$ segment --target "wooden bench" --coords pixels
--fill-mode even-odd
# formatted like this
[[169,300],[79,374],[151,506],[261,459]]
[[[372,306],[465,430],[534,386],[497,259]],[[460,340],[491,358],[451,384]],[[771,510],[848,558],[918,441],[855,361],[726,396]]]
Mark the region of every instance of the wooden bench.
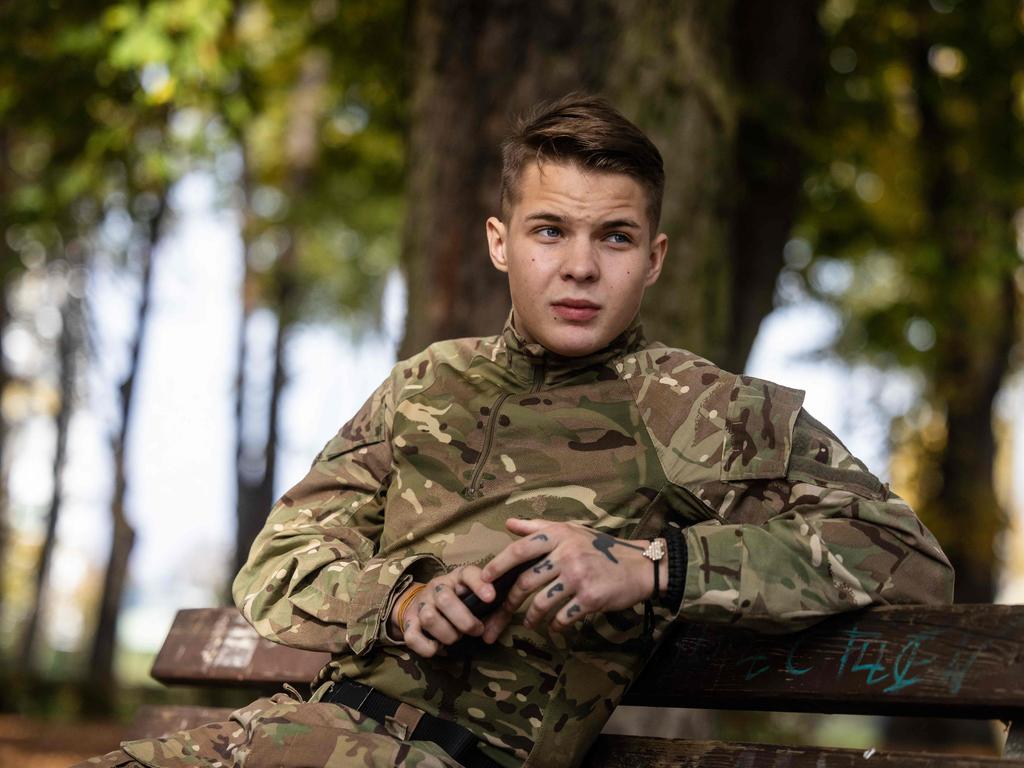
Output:
[[[831,619],[801,633],[770,637],[687,624],[667,640],[623,703],[646,706],[960,718],[1005,721],[1010,730],[1002,759],[921,753],[782,746],[603,735],[590,753],[589,766],[605,768],[632,766],[777,766],[831,768],[860,765],[1024,768],[1024,606],[958,605],[939,608],[911,606],[872,609]],[[167,684],[210,685],[278,690],[283,683],[304,686],[328,659],[327,654],[290,649],[259,638],[235,609],[180,610],[152,669],[153,677]],[[225,717],[230,710],[203,708],[141,708],[133,735],[158,735]]]

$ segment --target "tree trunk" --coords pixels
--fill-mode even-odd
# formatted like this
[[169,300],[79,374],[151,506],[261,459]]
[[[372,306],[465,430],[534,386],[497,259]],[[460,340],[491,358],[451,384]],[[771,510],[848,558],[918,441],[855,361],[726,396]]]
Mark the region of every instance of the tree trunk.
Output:
[[135,334],[131,344],[128,371],[120,387],[121,409],[119,429],[112,441],[115,475],[114,489],[111,505],[112,541],[104,576],[97,625],[90,654],[90,664],[86,689],[83,697],[89,712],[110,712],[113,704],[114,680],[113,671],[117,624],[127,578],[129,557],[134,543],[135,534],[127,518],[125,506],[127,483],[126,450],[135,400],[135,386],[148,324],[153,280],[153,263],[166,209],[166,191],[161,190],[157,209],[148,223],[147,242],[140,255],[142,263],[141,294],[136,316]]
[[603,82],[604,58],[612,45],[614,5],[600,0],[521,2],[511,0],[472,4],[455,0],[422,0],[413,6],[413,87],[410,120],[407,214],[402,257],[408,288],[408,315],[400,355],[412,354],[437,339],[499,332],[509,309],[507,279],[490,265],[484,229],[485,218],[499,213],[500,163],[499,144],[508,129],[510,117],[542,99],[556,97],[574,89],[599,90]]
[[[500,160],[498,146],[509,126],[508,117],[541,100],[576,90],[602,93],[649,134],[664,156],[667,181],[661,228],[670,235],[669,255],[660,281],[650,292],[643,315],[649,336],[694,350],[740,369],[764,314],[768,312],[800,184],[799,153],[790,139],[764,122],[766,113],[805,114],[818,85],[812,73],[818,36],[814,3],[791,4],[777,14],[750,0],[736,4],[709,0],[688,3],[608,2],[467,3],[425,0],[414,7],[415,48],[407,218],[402,258],[409,290],[409,308],[401,355],[412,354],[436,339],[498,332],[508,310],[507,280],[489,265],[483,222],[498,210]],[[790,78],[776,91],[763,89],[761,111],[746,114],[740,87],[760,88],[776,76]],[[732,60],[733,40],[749,47]]]
[[[934,360],[925,396],[946,427],[943,439],[924,441],[918,453],[918,514],[938,537],[956,572],[954,601],[968,603],[991,603],[995,593],[995,544],[1007,521],[1000,507],[994,485],[996,443],[993,425],[993,405],[1008,369],[1018,321],[1018,297],[1014,277],[1018,264],[1012,221],[1014,209],[986,198],[990,194],[969,169],[958,167],[953,157],[959,138],[942,113],[944,95],[938,77],[927,62],[932,39],[922,18],[911,51],[920,126],[918,146],[928,230],[936,234],[938,264],[931,287],[937,326]],[[992,746],[992,731],[979,721],[916,721],[888,727],[888,739],[895,747],[905,743],[910,733],[914,742],[970,748],[976,745]],[[1012,95],[1007,85],[1004,113],[1010,113]]]
[[[6,570],[3,566],[8,562],[7,555],[9,539],[7,444],[8,431],[6,418],[0,408],[0,617],[5,616],[6,594]],[[0,243],[0,252],[3,260],[0,264],[0,404],[6,391],[10,378],[3,346],[9,319],[7,296],[11,271],[17,258],[4,238]],[[0,125],[0,201],[8,201],[10,167],[9,162],[9,127]],[[0,712],[10,711],[12,698],[5,683],[9,676],[11,664],[8,655],[0,653]]]
[[29,602],[29,612],[24,625],[19,653],[19,668],[22,674],[31,677],[34,670],[38,651],[38,631],[41,618],[45,616],[46,586],[55,545],[59,516],[64,497],[64,477],[70,421],[75,403],[74,397],[77,372],[76,360],[80,347],[79,330],[81,321],[79,300],[68,292],[62,310],[62,327],[58,345],[58,359],[60,390],[60,403],[56,418],[56,442],[52,467],[53,490],[46,520],[45,534],[36,569],[33,587],[33,597]]
[[[1013,276],[1018,264],[1012,220],[1014,210],[991,200],[971,172],[955,165],[957,138],[941,112],[943,96],[939,79],[928,63],[930,39],[923,34],[914,45],[914,73],[921,127],[919,142],[925,201],[931,228],[938,236],[941,282],[936,288],[938,309],[945,324],[936,335],[935,365],[927,395],[945,419],[946,435],[930,458],[942,480],[924,498],[919,511],[928,523],[933,523],[956,572],[956,602],[990,602],[995,594],[994,551],[996,536],[1005,528],[1005,515],[999,506],[993,483],[995,451],[992,408],[1007,371],[1015,337],[1017,293]],[[1012,109],[1009,85],[1005,93],[1006,110]]]
[[242,202],[242,238],[243,242],[242,263],[243,276],[240,297],[240,310],[235,393],[236,459],[236,531],[233,569],[228,578],[227,591],[229,596],[232,579],[246,560],[252,543],[266,517],[266,510],[260,508],[259,490],[265,473],[265,454],[267,443],[254,450],[248,444],[245,427],[246,411],[247,367],[249,352],[248,337],[249,323],[256,300],[254,279],[249,265],[254,215],[250,205],[252,185],[249,156],[245,148],[244,140],[240,140],[243,159]]
[[[253,540],[263,526],[274,501],[274,481],[276,471],[281,400],[287,381],[285,358],[288,336],[297,318],[298,297],[296,272],[298,268],[297,231],[292,231],[287,239],[288,245],[277,261],[274,271],[274,293],[270,302],[276,316],[270,403],[266,413],[266,443],[261,447],[245,446],[243,423],[246,417],[244,403],[246,332],[249,311],[244,309],[240,345],[236,417],[238,432],[238,482],[235,572],[245,563]],[[283,147],[287,168],[285,191],[293,201],[300,200],[319,156],[318,128],[326,105],[326,86],[331,63],[323,51],[311,49],[304,56],[290,101],[290,117]],[[250,302],[248,290],[243,301]]]
[[730,311],[724,336],[714,341],[709,354],[728,370],[742,371],[763,319],[774,309],[775,286],[783,264],[783,249],[791,234],[798,209],[808,150],[797,137],[815,132],[814,115],[824,93],[824,61],[822,33],[818,18],[819,2],[813,0],[785,3],[766,3],[761,0],[740,0],[732,20],[737,84],[741,100],[736,146],[736,208],[730,222],[731,244],[728,256],[731,264]]

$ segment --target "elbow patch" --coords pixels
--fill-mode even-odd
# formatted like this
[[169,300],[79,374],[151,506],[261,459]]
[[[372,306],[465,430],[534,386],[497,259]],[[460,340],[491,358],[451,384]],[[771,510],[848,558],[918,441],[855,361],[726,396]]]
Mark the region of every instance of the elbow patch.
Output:
[[792,454],[790,460],[788,476],[791,481],[804,482],[839,490],[846,490],[873,500],[883,500],[886,496],[886,487],[846,447],[833,432],[801,408],[795,425]]

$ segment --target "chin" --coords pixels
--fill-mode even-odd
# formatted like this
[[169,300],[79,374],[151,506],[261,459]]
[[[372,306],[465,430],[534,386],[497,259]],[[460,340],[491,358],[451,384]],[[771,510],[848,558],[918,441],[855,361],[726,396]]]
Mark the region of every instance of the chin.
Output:
[[541,341],[542,345],[552,352],[565,357],[583,357],[599,350],[604,347],[607,343],[593,337],[576,337],[568,338],[556,336],[552,338]]

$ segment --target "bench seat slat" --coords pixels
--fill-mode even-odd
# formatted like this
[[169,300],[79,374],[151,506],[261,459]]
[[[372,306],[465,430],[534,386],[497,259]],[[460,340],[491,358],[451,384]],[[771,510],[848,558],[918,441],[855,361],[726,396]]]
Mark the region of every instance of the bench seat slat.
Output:
[[[838,768],[899,766],[909,768],[1024,768],[1024,761],[993,758],[978,758],[936,754],[880,751],[872,753],[866,761],[864,750],[775,746],[769,745],[605,735],[601,735],[584,764],[588,768],[675,768],[680,765],[704,768],[734,768],[738,765],[751,766],[786,766],[790,768]],[[145,706],[140,708],[128,738],[138,738],[160,736],[207,723],[226,720],[232,710],[224,708],[177,706],[167,707]]]
[[803,768],[877,768],[881,766],[908,768],[1024,768],[1024,760],[1011,760],[992,757],[969,757],[943,754],[888,751],[873,751],[866,757],[865,750],[806,747],[790,747],[748,743],[733,743],[603,735],[598,738],[584,765],[588,768],[699,768],[733,768],[737,766]]

